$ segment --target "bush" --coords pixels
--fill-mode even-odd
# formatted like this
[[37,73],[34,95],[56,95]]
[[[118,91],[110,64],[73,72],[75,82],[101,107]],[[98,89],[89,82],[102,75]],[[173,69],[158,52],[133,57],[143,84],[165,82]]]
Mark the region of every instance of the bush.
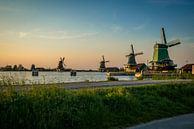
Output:
[[112,77],[113,76],[108,76],[107,79],[109,81],[118,81],[118,78]]

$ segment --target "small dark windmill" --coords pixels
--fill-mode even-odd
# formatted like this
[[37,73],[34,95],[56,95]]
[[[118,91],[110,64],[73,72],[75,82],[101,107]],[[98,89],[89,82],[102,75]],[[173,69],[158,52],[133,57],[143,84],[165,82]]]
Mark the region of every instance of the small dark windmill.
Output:
[[100,66],[99,71],[101,72],[105,72],[106,70],[106,63],[110,62],[108,61],[106,61],[104,57],[104,54],[102,57],[102,61],[100,61]]
[[60,71],[65,71],[65,67],[66,65],[64,63],[65,58],[63,57],[64,58],[60,57],[60,60],[59,60],[57,69]]
[[136,66],[137,65],[136,61],[135,56],[140,55],[144,54],[142,53],[144,52],[134,53],[133,45],[131,43],[131,53],[128,55],[125,56],[128,57],[128,61],[127,65],[134,66]]
[[131,53],[128,55],[125,56],[128,57],[128,61],[127,64],[124,65],[124,68],[125,72],[132,73],[136,72],[137,66],[136,60],[135,57],[139,55],[142,55],[143,53],[144,52],[135,53],[134,50],[132,43],[131,46]]
[[165,34],[164,28],[162,28],[161,31],[161,43],[156,43],[154,46],[153,60],[149,63],[152,63],[152,69],[155,70],[174,70],[177,65],[172,62],[174,61],[170,59],[168,51],[168,47],[172,47],[181,43],[179,40],[174,40],[167,43],[166,37]]

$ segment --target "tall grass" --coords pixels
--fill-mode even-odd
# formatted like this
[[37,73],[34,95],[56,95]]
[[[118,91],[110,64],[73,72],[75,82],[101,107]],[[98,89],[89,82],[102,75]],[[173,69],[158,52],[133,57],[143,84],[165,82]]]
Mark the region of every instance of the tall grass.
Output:
[[87,89],[83,90],[66,90],[55,87],[56,86],[51,87],[35,88],[29,91],[23,91],[17,92],[13,90],[9,91],[0,92],[0,129],[19,129],[23,128],[28,129],[106,129],[116,127],[130,126],[139,123],[170,116],[192,112],[194,112],[194,83],[189,83],[187,84],[175,84],[155,85],[138,87],[118,88]]
[[11,72],[8,74],[1,74],[0,77],[0,86],[5,86],[20,85],[25,85],[25,82],[28,80],[24,79],[27,77],[24,76],[12,75]]

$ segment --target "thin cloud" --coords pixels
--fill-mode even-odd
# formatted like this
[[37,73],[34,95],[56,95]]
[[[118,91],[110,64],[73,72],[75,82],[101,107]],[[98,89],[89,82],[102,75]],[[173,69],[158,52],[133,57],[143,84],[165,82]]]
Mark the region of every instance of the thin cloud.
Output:
[[0,11],[3,12],[15,12],[19,10],[17,9],[12,7],[0,6]]
[[45,32],[38,29],[30,31],[26,32],[22,31],[21,32],[11,31],[2,32],[1,31],[0,36],[7,37],[12,37],[12,36],[20,38],[35,38],[52,39],[73,39],[84,38],[96,35],[99,33],[97,32],[89,32],[77,33],[71,34],[65,31],[49,31]]
[[52,35],[39,35],[38,37],[46,39],[75,39],[88,37],[93,36],[99,33],[96,32],[92,33],[94,32],[90,33],[84,33],[80,34],[70,35],[66,33],[65,33],[62,35],[50,36]]
[[142,23],[144,24],[140,24],[134,27],[133,26],[133,30],[137,31],[145,29],[147,25],[147,23]]
[[28,34],[29,33],[23,32],[19,32],[19,37],[22,38],[26,37]]
[[140,24],[142,25],[139,25],[133,28],[133,30],[141,30],[145,28],[147,26],[144,24]]
[[119,32],[123,30],[123,27],[119,25],[115,24],[114,24],[110,26],[111,31],[117,33],[115,32]]
[[148,18],[147,18],[142,22],[141,22],[132,28],[133,30],[137,31],[145,29],[149,24],[150,23],[150,19]]

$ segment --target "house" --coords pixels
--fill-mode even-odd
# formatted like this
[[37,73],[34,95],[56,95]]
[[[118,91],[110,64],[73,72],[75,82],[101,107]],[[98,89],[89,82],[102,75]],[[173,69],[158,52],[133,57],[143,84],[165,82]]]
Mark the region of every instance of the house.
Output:
[[119,68],[117,67],[107,67],[106,70],[106,72],[119,72]]
[[193,71],[194,73],[194,67],[193,69],[194,65],[194,64],[187,64],[183,66],[179,69],[183,72],[190,73],[194,74]]

